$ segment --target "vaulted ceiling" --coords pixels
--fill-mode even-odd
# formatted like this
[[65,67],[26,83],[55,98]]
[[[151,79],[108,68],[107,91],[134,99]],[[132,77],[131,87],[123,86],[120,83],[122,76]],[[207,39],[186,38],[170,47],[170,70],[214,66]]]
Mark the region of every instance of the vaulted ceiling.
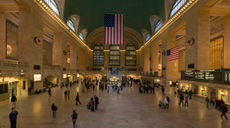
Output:
[[165,18],[164,0],[66,0],[65,6],[64,17],[65,21],[70,15],[76,14],[80,15],[80,19],[79,30],[86,28],[88,29],[88,33],[92,32],[95,29],[104,25],[104,14],[124,14],[124,25],[133,29],[140,33],[143,28],[148,30],[151,31],[150,21],[149,19],[151,15],[156,15],[160,17],[164,20]]

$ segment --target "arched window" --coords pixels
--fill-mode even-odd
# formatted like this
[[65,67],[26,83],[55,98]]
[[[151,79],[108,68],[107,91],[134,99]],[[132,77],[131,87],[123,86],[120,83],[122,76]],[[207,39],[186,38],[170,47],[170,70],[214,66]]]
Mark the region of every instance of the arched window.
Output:
[[186,0],[176,0],[176,1],[173,6],[171,10],[169,18],[170,17],[172,17],[184,4],[188,1]]
[[162,26],[162,22],[159,20],[156,25],[154,31],[155,32],[157,32]]
[[56,0],[44,0],[49,7],[59,16],[60,16],[60,12],[57,4],[55,1]]
[[143,39],[145,42],[149,40],[151,36],[150,32],[146,29],[142,29],[141,31],[143,38]]
[[93,64],[96,66],[103,66],[104,64],[104,48],[102,44],[95,44],[93,54]]
[[126,47],[126,55],[125,60],[126,66],[136,66],[136,49],[135,45],[131,44],[128,44]]
[[119,66],[120,64],[120,47],[119,46],[113,45],[114,46],[110,46],[110,52],[109,65],[114,66]]
[[73,31],[76,32],[75,26],[74,25],[72,21],[72,20],[69,19],[67,22],[68,27]]
[[79,35],[80,39],[84,41],[84,37],[82,33],[79,33]]
[[146,36],[145,41],[147,42],[150,38],[151,36],[149,32]]

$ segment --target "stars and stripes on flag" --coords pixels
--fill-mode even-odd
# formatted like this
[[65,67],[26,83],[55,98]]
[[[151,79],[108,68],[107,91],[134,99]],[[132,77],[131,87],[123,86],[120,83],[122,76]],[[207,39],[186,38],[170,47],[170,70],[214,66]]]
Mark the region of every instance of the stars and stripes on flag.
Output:
[[105,14],[104,17],[104,41],[106,45],[123,45],[124,43],[124,15],[122,14]]
[[167,60],[170,61],[175,60],[179,58],[179,50],[178,46],[172,48],[168,50],[167,51]]

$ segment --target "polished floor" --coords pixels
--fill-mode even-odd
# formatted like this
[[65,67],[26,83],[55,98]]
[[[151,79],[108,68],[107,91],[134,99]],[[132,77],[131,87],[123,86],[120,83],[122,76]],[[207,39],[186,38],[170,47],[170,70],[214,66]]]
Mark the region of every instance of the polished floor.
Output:
[[[160,90],[156,89],[156,95],[148,94],[139,94],[137,88],[126,88],[118,95],[114,92],[107,93],[106,91],[102,92],[98,90],[94,91],[91,90],[80,93],[80,98],[83,105],[75,106],[75,96],[80,87],[71,87],[71,96],[69,101],[65,101],[64,92],[65,88],[62,89],[58,88],[52,89],[53,94],[51,98],[45,93],[24,98],[19,99],[17,103],[17,109],[19,113],[17,124],[18,128],[72,128],[71,115],[73,110],[77,111],[79,118],[77,121],[77,128],[230,128],[230,121],[222,121],[219,112],[213,109],[207,109],[204,104],[197,101],[190,101],[190,105],[189,108],[179,107],[177,99],[173,93],[173,88],[166,88],[166,95],[170,95],[171,101],[169,110],[163,110],[158,107],[158,102],[162,97]],[[9,128],[9,121],[8,116],[11,106],[8,101],[0,102],[0,128]],[[95,112],[91,112],[86,109],[86,105],[92,95],[99,95],[100,101],[99,110]],[[57,115],[57,119],[52,119],[51,110],[51,103],[56,103],[58,107]]]

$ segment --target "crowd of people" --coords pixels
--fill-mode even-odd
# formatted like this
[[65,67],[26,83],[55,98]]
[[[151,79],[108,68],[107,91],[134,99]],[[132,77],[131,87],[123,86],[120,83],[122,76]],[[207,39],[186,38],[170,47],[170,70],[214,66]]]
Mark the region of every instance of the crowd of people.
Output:
[[[160,91],[162,95],[162,99],[159,103],[159,107],[163,109],[169,109],[170,103],[170,97],[165,94],[165,87],[159,83],[156,83],[148,81],[141,81],[143,82],[131,80],[119,82],[103,82],[96,80],[91,81],[86,79],[84,79],[81,83],[82,88],[82,92],[84,92],[84,88],[85,88],[89,91],[92,87],[93,92],[97,87],[102,92],[106,89],[108,94],[110,91],[110,89],[117,92],[117,94],[120,94],[120,91],[124,90],[122,89],[127,86],[131,88],[135,85],[139,85],[138,89],[139,93],[144,94],[155,94],[155,89],[156,87]],[[221,99],[216,98],[215,100],[207,98],[205,99],[206,103],[206,107],[209,108],[215,108],[221,112],[221,117],[223,120],[223,116],[227,121],[228,119],[226,113],[228,112],[228,108],[224,101]],[[192,98],[193,94],[192,90],[184,90],[180,89],[176,88],[178,89],[174,93],[178,98],[178,105],[181,107],[189,107],[189,102]],[[11,128],[16,128],[16,124],[18,113],[16,109],[16,103],[17,99],[15,95],[13,93],[11,98],[12,106],[12,110],[9,115],[9,117]],[[95,95],[94,96],[90,98],[89,102],[86,105],[87,109],[88,109],[92,112],[94,112],[98,110],[99,102],[99,97]],[[79,82],[78,81],[71,84],[65,84],[66,89],[64,91],[64,97],[65,101],[70,100],[70,91],[72,86],[77,84]],[[56,114],[58,110],[58,106],[54,103],[52,103],[51,108],[52,114],[52,118],[54,119],[56,118]],[[76,126],[76,121],[78,117],[76,110],[73,110],[73,112],[71,115],[73,126],[73,128],[77,127]],[[82,104],[80,100],[80,94],[77,92],[75,99],[75,105],[80,105]],[[48,88],[47,92],[48,92],[49,97],[52,97],[52,92],[51,88]],[[61,88],[63,88],[62,85]]]

